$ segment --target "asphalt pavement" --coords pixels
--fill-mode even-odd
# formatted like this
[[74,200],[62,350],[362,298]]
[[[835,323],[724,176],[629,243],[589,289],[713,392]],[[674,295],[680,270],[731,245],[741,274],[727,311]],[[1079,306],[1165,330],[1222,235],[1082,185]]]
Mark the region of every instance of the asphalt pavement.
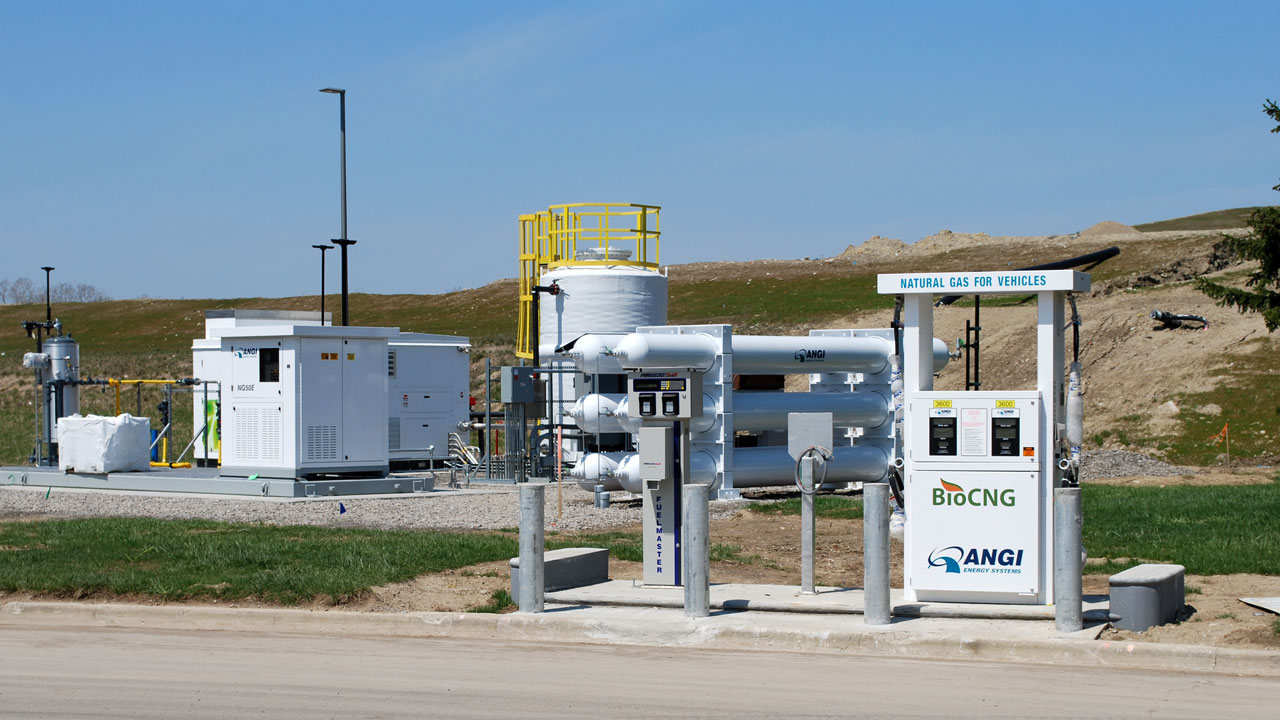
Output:
[[[440,717],[457,718],[523,717],[697,718],[954,717],[1271,718],[1280,692],[1280,679],[1101,667],[1067,671],[1047,665],[870,657],[861,654],[772,652],[739,649],[520,641],[512,631],[499,638],[368,636],[324,621],[335,613],[311,613],[329,632],[299,634],[291,623],[265,633],[255,622],[239,629],[172,630],[147,626],[134,615],[134,627],[59,627],[57,623],[21,623],[7,609],[0,636],[0,718],[227,718],[266,717],[279,719]],[[222,616],[232,628],[246,614],[233,612]],[[63,613],[60,619],[84,621],[90,617]]]

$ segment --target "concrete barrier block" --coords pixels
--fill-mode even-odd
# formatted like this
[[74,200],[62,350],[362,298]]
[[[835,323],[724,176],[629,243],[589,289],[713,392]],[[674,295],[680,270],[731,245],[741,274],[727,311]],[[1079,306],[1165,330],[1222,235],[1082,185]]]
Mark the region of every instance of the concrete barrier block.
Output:
[[[608,550],[600,548],[564,548],[557,550],[547,551],[544,556],[545,591],[550,592],[608,581]],[[510,559],[511,579],[511,596],[515,598],[519,597],[519,557]]]
[[1184,566],[1165,564],[1141,564],[1110,577],[1110,613],[1112,625],[1120,629],[1142,632],[1151,627],[1175,621],[1185,605]]

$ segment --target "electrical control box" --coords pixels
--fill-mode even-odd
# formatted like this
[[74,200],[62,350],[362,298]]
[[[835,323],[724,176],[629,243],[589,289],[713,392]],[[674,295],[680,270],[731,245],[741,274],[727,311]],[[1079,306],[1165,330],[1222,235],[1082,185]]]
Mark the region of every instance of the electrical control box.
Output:
[[1042,481],[1042,453],[1053,451],[1040,447],[1042,402],[1039,391],[926,391],[913,394],[907,404],[906,493],[907,524],[905,573],[907,584],[919,601],[1037,603],[1045,586],[1044,569],[1051,564],[1043,557],[1050,498]]
[[638,442],[638,457],[640,465],[640,477],[644,480],[668,480],[674,478],[675,469],[673,429],[669,424],[640,427]]
[[643,423],[688,420],[702,416],[702,374],[694,372],[668,371],[631,373],[628,377],[628,395],[630,406]]
[[411,469],[435,466],[449,457],[449,433],[459,431],[459,425],[469,419],[470,343],[466,337],[403,332],[389,340],[387,353],[388,399],[388,440],[389,458],[392,469]]
[[517,404],[532,403],[536,401],[535,373],[533,368],[516,366],[503,366],[501,370],[500,397],[501,402],[505,404]]

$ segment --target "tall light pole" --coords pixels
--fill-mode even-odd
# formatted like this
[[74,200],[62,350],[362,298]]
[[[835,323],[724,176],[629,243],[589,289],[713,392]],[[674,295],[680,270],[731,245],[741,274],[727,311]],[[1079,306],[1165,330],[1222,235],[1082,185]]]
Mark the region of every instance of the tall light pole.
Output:
[[320,294],[321,327],[326,323],[324,319],[325,311],[325,252],[334,248],[330,245],[315,244],[312,247],[319,250],[321,255]]
[[46,323],[50,328],[52,327],[51,304],[51,272],[56,268],[49,266],[43,266],[40,268],[46,272]]
[[320,92],[336,94],[340,97],[340,132],[341,154],[341,237],[330,241],[341,248],[342,321],[343,326],[349,325],[348,263],[347,248],[356,242],[347,238],[347,207],[346,174],[345,127],[345,89],[328,87],[321,89]]

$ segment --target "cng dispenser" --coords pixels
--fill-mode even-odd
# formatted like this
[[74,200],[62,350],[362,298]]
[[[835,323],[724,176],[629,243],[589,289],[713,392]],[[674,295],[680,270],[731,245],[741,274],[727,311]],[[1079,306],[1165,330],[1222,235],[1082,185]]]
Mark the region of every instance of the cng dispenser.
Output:
[[687,481],[692,432],[690,421],[702,415],[702,374],[689,370],[634,372],[628,375],[627,387],[630,406],[637,409],[641,425],[638,435],[638,455],[642,480],[644,584],[656,586],[681,586],[683,582],[680,545],[681,487]]
[[[1090,275],[1070,269],[1008,272],[879,274],[878,293],[902,296],[905,313],[902,336],[903,421],[900,430],[907,520],[904,536],[904,588],[906,601],[965,602],[1053,605],[1054,601],[1054,489],[1075,479],[1081,423],[1078,413],[1066,423],[1064,376],[1064,302],[1070,293],[1090,291]],[[933,296],[951,294],[1037,294],[1036,386],[1034,390],[934,391],[932,370]],[[1078,363],[1073,363],[1071,405],[1079,407]]]

